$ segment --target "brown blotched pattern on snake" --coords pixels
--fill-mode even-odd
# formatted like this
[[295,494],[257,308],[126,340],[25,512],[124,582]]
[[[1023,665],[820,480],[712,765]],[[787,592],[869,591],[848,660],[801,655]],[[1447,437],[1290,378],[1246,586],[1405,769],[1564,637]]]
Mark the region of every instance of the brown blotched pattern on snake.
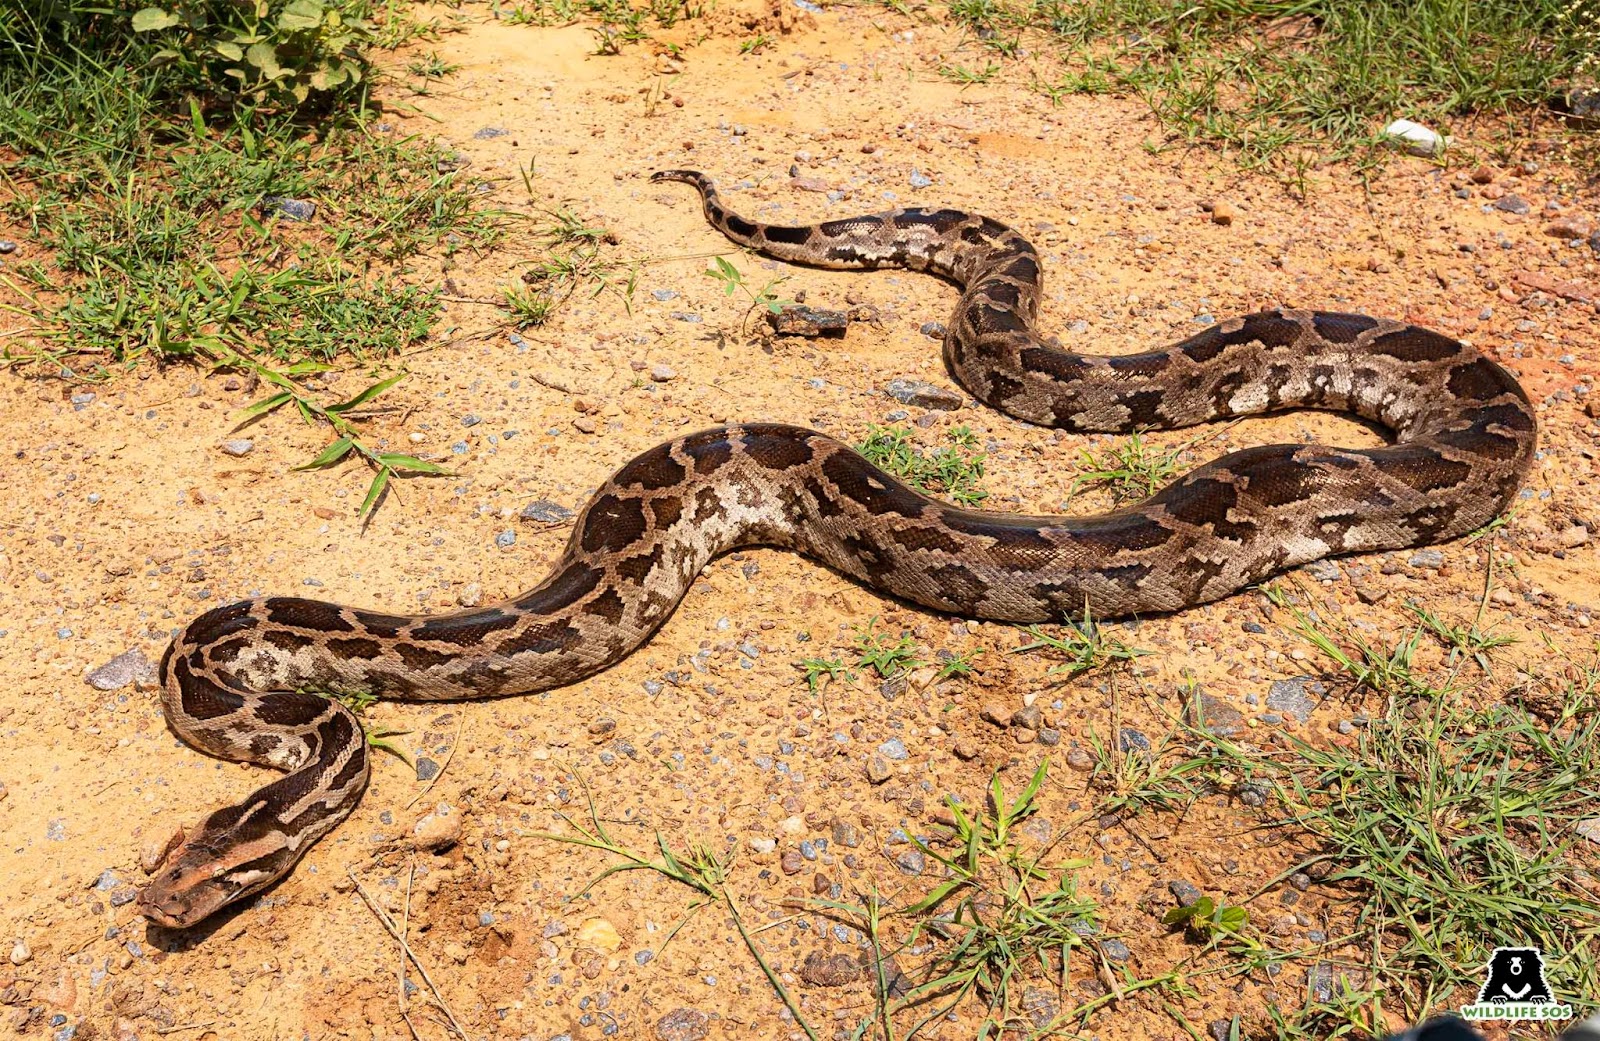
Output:
[[834,268],[906,267],[947,277],[964,287],[945,342],[946,363],[974,396],[1022,420],[1079,431],[1129,431],[1304,407],[1349,411],[1393,430],[1395,443],[1366,451],[1282,444],[1239,451],[1202,466],[1136,506],[1090,517],[1020,516],[955,508],[909,489],[828,435],[781,424],[749,424],[699,432],[650,449],[613,475],[586,506],[556,567],[537,588],[501,604],[437,617],[389,615],[295,598],[265,598],[217,608],[192,621],[176,638],[161,664],[168,723],[185,741],[216,756],[276,766],[288,775],[206,820],[169,857],[139,899],[144,915],[164,925],[185,927],[282,876],[315,840],[350,813],[368,781],[367,750],[358,723],[342,705],[302,690],[327,689],[417,700],[511,696],[574,683],[633,652],[667,618],[708,560],[734,547],[758,544],[792,548],[882,591],[926,607],[976,618],[1024,622],[1060,620],[1089,609],[1101,617],[1171,611],[1223,597],[1280,570],[1332,555],[1407,547],[1456,537],[1488,523],[1512,500],[1531,465],[1537,430],[1526,395],[1509,373],[1474,348],[1424,328],[1358,315],[1284,310],[1228,320],[1165,350],[1123,357],[1075,356],[1041,339],[1034,327],[1042,287],[1038,254],[1018,233],[991,219],[954,210],[901,210],[801,227],[764,226],[731,213],[699,172],[667,170],[651,180],[688,182],[700,191],[708,220],[732,240],[782,260]]

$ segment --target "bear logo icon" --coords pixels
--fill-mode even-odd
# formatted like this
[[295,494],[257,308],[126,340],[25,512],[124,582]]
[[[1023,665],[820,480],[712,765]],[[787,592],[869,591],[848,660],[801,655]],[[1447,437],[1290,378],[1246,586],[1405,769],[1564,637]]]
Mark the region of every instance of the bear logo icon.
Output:
[[1488,965],[1488,977],[1479,992],[1478,1003],[1502,1004],[1510,1002],[1547,1004],[1555,999],[1545,978],[1541,951],[1535,948],[1517,948],[1499,947],[1494,950]]

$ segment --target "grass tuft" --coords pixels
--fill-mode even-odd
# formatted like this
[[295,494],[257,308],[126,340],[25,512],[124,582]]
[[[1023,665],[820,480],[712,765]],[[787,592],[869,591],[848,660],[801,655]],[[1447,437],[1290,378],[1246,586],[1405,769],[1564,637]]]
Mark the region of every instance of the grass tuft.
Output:
[[1312,171],[1330,161],[1353,159],[1368,168],[1394,153],[1379,137],[1387,122],[1403,115],[1448,134],[1476,115],[1500,116],[1547,105],[1586,61],[1592,63],[1600,15],[1593,0],[1229,0],[1200,4],[1169,0],[955,0],[950,13],[1002,55],[1022,31],[1045,40],[1065,57],[1067,68],[1056,82],[1039,81],[1039,88],[1054,98],[1073,93],[1122,93],[1145,102],[1166,131],[1163,146],[1213,145],[1237,157],[1246,168],[1270,169],[1303,190]]
[[961,506],[977,507],[986,499],[988,493],[977,486],[984,476],[985,454],[977,450],[978,436],[964,425],[953,428],[947,434],[948,446],[925,452],[913,444],[910,428],[885,426],[870,426],[867,439],[856,447],[868,461],[920,490],[942,494]]

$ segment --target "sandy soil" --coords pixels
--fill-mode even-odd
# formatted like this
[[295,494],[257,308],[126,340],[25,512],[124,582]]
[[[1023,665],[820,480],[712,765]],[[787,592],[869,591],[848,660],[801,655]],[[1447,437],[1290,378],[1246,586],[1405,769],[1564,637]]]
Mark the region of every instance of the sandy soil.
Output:
[[[722,911],[698,910],[688,890],[641,871],[586,884],[610,859],[536,836],[583,812],[582,782],[621,842],[648,849],[652,830],[733,854],[730,882],[766,956],[822,1034],[851,1029],[870,1006],[868,984],[802,973],[807,955],[860,952],[861,937],[785,900],[879,889],[900,900],[934,884],[899,833],[934,834],[946,792],[976,800],[995,768],[1017,789],[1045,755],[1053,766],[1028,842],[1059,838],[1058,858],[1085,857],[1080,886],[1138,977],[1156,976],[1196,951],[1159,922],[1176,879],[1237,902],[1279,875],[1299,852],[1239,801],[1209,796],[1184,815],[1101,819],[1084,749],[1122,727],[1157,741],[1176,730],[1188,679],[1242,711],[1249,741],[1353,742],[1339,726],[1366,707],[1339,687],[1303,721],[1269,713],[1272,681],[1324,671],[1256,593],[1114,632],[1151,653],[1131,671],[1055,685],[1011,627],[964,623],[893,603],[788,553],[751,550],[714,563],[651,644],[606,674],[549,696],[447,706],[381,705],[372,718],[443,770],[431,784],[386,756],[360,809],[272,892],[184,936],[148,927],[130,904],[143,849],[263,780],[263,771],[207,760],[171,737],[147,682],[99,691],[85,675],[130,649],[156,660],[173,630],[205,607],[269,590],[391,609],[433,611],[530,587],[565,541],[565,525],[519,518],[531,502],[577,509],[604,475],[670,434],[731,419],[791,420],[857,441],[899,407],[881,388],[896,375],[950,384],[922,324],[945,319],[955,292],[930,277],[802,271],[735,257],[752,281],[783,275],[816,306],[869,302],[886,316],[831,342],[740,335],[741,306],[702,273],[707,255],[728,251],[683,185],[648,185],[653,168],[704,168],[744,213],[796,222],[914,203],[976,208],[1027,231],[1047,257],[1047,323],[1070,347],[1123,353],[1190,334],[1199,320],[1284,303],[1410,317],[1480,343],[1520,374],[1541,408],[1544,454],[1499,548],[1515,561],[1488,613],[1504,629],[1579,654],[1593,644],[1596,422],[1583,406],[1598,361],[1596,311],[1576,298],[1600,285],[1594,254],[1543,233],[1552,218],[1584,213],[1560,164],[1496,169],[1492,186],[1403,159],[1367,195],[1333,171],[1307,204],[1203,151],[1146,152],[1160,132],[1131,100],[1068,97],[1057,107],[1027,88],[1031,58],[965,90],[937,75],[940,62],[984,64],[970,37],[877,8],[822,12],[715,17],[656,34],[689,45],[679,60],[648,44],[598,58],[583,27],[540,29],[472,18],[430,48],[463,68],[426,98],[392,88],[391,132],[437,136],[455,145],[493,204],[526,213],[563,206],[615,234],[614,259],[645,259],[631,315],[615,293],[575,299],[553,323],[515,338],[490,300],[540,252],[526,234],[494,254],[414,263],[410,277],[451,293],[447,322],[370,429],[390,444],[447,460],[457,477],[403,483],[364,534],[354,515],[369,474],[291,472],[324,441],[286,414],[230,434],[248,390],[226,374],[150,369],[98,388],[0,376],[6,492],[0,510],[0,997],[7,1022],[29,1036],[218,1039],[409,1037],[397,1003],[397,949],[350,881],[409,924],[417,953],[472,1038],[801,1036]],[[1409,629],[1408,599],[1470,618],[1481,590],[1486,542],[1306,570],[1297,580],[1379,640]],[[966,423],[989,448],[991,506],[1036,512],[1062,508],[1081,442],[970,406],[951,413],[908,409],[926,446]],[[849,627],[876,617],[932,655],[986,648],[972,681],[934,684],[924,669],[903,692],[864,678],[809,694],[794,663],[849,646]],[[1194,1024],[1303,1002],[1303,965],[1275,979],[1197,980],[1177,1006]],[[1349,916],[1337,895],[1276,884],[1252,900],[1251,914],[1286,945],[1306,946]],[[1241,424],[1194,448],[1201,460],[1236,446],[1302,438],[1372,444],[1374,434],[1340,418],[1296,414]],[[1150,993],[1107,1003],[1088,1033],[1127,1039],[1185,1036]],[[1106,991],[1097,956],[1082,956],[1059,1000],[1068,1007]],[[407,841],[423,814],[453,818],[460,842],[434,853]],[[449,1036],[414,971],[410,1016],[424,1039]],[[1037,732],[991,726],[982,711],[1040,708]],[[1488,206],[1507,191],[1531,203],[1526,217]],[[1510,657],[1534,663],[1549,652],[1527,641]],[[237,435],[256,442],[242,458],[219,447]],[[773,42],[753,56],[738,49],[760,30]],[[352,371],[328,383],[350,391],[368,378]],[[1231,225],[1212,221],[1214,200],[1234,208]],[[972,1036],[969,1015],[936,1036]]]

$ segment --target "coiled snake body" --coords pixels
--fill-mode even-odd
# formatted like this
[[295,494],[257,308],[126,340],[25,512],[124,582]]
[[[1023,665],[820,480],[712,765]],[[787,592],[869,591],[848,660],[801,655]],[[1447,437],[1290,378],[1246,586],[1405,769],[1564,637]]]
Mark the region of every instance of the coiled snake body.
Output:
[[1224,321],[1168,349],[1123,357],[1080,356],[1043,341],[1033,328],[1041,291],[1039,255],[1018,233],[988,218],[951,210],[906,209],[800,228],[748,222],[725,208],[703,174],[668,170],[651,179],[689,182],[700,191],[708,220],[731,240],[782,260],[837,269],[900,266],[945,276],[964,287],[944,344],[948,367],[976,397],[1022,420],[1080,431],[1130,431],[1301,407],[1348,411],[1393,430],[1395,443],[1366,451],[1280,444],[1238,451],[1200,467],[1137,506],[1089,517],[1020,516],[955,508],[909,489],[840,442],[814,431],[776,424],[737,425],[696,433],[650,449],[614,474],[583,509],[564,554],[537,588],[500,604],[439,616],[390,615],[286,596],[251,600],[210,610],[182,630],[161,660],[162,697],[169,725],[186,742],[213,755],[278,767],[287,775],[208,818],[171,852],[139,898],[143,914],[162,925],[184,927],[284,876],[309,845],[350,813],[368,781],[367,748],[358,723],[341,704],[305,690],[363,691],[411,701],[509,696],[566,685],[605,668],[637,648],[668,617],[707,561],[732,547],[759,544],[793,548],[875,588],[926,607],[978,618],[1026,622],[1064,619],[1086,607],[1101,616],[1170,611],[1222,597],[1279,571],[1330,555],[1401,548],[1456,537],[1488,523],[1511,501],[1531,465],[1537,430],[1526,395],[1508,372],[1470,346],[1423,328],[1357,315],[1283,310]]

